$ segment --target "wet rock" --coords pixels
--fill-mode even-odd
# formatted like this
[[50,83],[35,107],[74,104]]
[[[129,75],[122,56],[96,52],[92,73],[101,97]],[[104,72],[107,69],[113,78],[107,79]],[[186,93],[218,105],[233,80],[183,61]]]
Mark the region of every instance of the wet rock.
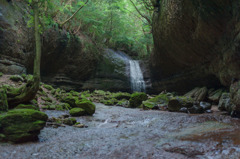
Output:
[[234,106],[232,110],[232,111],[235,112],[230,114],[234,114],[234,116],[240,116],[239,114],[240,110],[240,81],[237,81],[233,83],[230,88],[230,94],[231,102],[232,102]]
[[5,88],[1,88],[0,86],[0,112],[3,111],[7,111],[8,109],[8,105],[7,96]]
[[127,107],[129,102],[127,101],[129,100],[123,99],[117,102],[119,103],[115,104],[118,106]]
[[95,112],[96,107],[92,102],[88,100],[81,101],[77,100],[79,101],[76,101],[76,106],[77,108],[81,108],[85,111],[87,115],[93,115]]
[[71,116],[81,116],[86,114],[85,110],[81,108],[74,108],[69,111],[69,112]]
[[209,90],[205,87],[203,87],[201,88],[197,87],[195,88],[183,96],[192,98],[196,101],[200,101],[199,102],[204,100],[206,98],[208,91]]
[[193,99],[188,97],[183,97],[179,96],[177,97],[173,97],[173,98],[169,100],[168,106],[168,110],[170,111],[177,112],[182,108],[184,108],[182,107],[191,108],[193,105],[194,101]]
[[23,82],[25,80],[19,75],[14,75],[9,78],[9,79],[15,82],[21,82],[19,81]]
[[14,109],[28,109],[39,110],[39,108],[34,105],[33,105],[20,104]]
[[77,123],[77,120],[74,118],[67,118],[63,120],[63,124],[71,126]]
[[148,99],[147,95],[145,93],[141,93],[137,92],[132,94],[130,99],[129,102],[129,107],[132,108],[136,108],[141,106],[142,102]]
[[211,110],[207,110],[204,112],[209,113],[213,113],[213,111]]
[[199,106],[203,108],[204,111],[207,110],[211,109],[212,105],[210,103],[206,102],[200,102]]
[[222,95],[223,91],[222,89],[219,89],[212,92],[209,92],[208,99],[213,102],[215,103],[219,103],[219,101]]
[[67,95],[69,96],[63,97],[63,99],[61,99],[61,102],[66,103],[68,103],[72,108],[77,107],[76,103],[75,103],[78,99],[79,98],[71,95]]
[[224,111],[229,111],[227,112],[231,113],[233,105],[231,102],[230,95],[230,93],[223,93],[219,101],[218,108],[219,110]]
[[194,106],[188,109],[189,113],[194,114],[199,114],[204,113],[204,111],[203,107],[196,105],[194,105]]
[[35,140],[37,139],[41,129],[43,129],[45,125],[48,118],[48,117],[45,113],[38,111],[30,109],[15,109],[3,114],[0,115],[0,132],[5,136],[1,139],[4,141],[19,142],[23,142]]
[[182,107],[179,111],[179,112],[188,113],[188,109],[186,107]]
[[76,124],[78,125],[73,125],[73,127],[80,128],[84,128],[88,127],[83,124]]

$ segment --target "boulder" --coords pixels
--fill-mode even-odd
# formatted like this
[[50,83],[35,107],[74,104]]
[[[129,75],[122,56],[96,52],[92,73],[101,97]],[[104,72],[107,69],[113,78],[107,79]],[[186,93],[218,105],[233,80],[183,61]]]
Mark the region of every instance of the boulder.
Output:
[[200,102],[199,105],[199,107],[203,108],[204,111],[211,109],[212,105],[210,103],[206,102]]
[[143,109],[159,109],[159,106],[167,106],[169,101],[173,96],[174,95],[167,93],[169,94],[161,94],[146,101],[143,101],[142,104]]
[[91,101],[87,100],[82,101],[78,100],[77,102],[76,100],[76,106],[77,108],[81,108],[85,111],[87,115],[93,115],[95,112],[96,107]]
[[175,112],[179,112],[181,108],[185,107],[186,108],[191,108],[193,106],[194,102],[194,100],[192,98],[188,97],[180,96],[176,96],[178,97],[173,97],[173,98],[169,100],[168,106],[168,110],[171,111]]
[[48,117],[45,113],[38,111],[30,109],[14,109],[6,113],[0,115],[0,133],[2,137],[1,139],[2,141],[21,142],[32,141],[37,139],[41,129],[43,129],[48,119]]
[[194,105],[193,107],[189,108],[188,107],[188,112],[192,114],[199,114],[204,113],[204,111],[203,107],[202,107],[198,105]]
[[81,116],[86,114],[85,110],[81,108],[74,108],[69,111],[69,112],[71,116]]
[[62,120],[63,124],[71,126],[77,123],[77,120],[74,118],[67,118]]
[[145,94],[147,93],[140,92],[142,93],[138,92],[136,92],[132,94],[130,99],[129,102],[129,107],[132,108],[136,108],[141,106],[142,102],[148,99],[147,95]]
[[213,102],[216,103],[218,103],[222,95],[223,91],[222,89],[219,89],[212,92],[209,92],[208,99]]
[[206,98],[208,91],[209,90],[205,87],[203,87],[201,88],[197,87],[195,88],[186,94],[184,96],[192,98],[196,101],[200,101],[199,102],[204,100]]
[[221,97],[218,104],[218,109],[222,111],[228,111],[230,114],[232,110],[232,105],[230,97],[230,93],[223,93],[221,96]]
[[234,117],[240,117],[240,81],[237,81],[233,83],[230,88],[230,98],[233,105],[232,108],[231,116]]

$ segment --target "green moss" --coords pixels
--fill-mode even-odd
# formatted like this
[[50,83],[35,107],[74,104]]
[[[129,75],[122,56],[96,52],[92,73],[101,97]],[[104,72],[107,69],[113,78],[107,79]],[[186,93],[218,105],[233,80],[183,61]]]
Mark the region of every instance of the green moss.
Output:
[[0,115],[0,127],[1,133],[5,136],[2,140],[4,141],[21,142],[32,140],[37,138],[37,136],[40,132],[40,130],[44,127],[48,117],[45,113],[38,111],[30,109],[14,109],[4,114]]
[[95,112],[96,107],[92,102],[88,100],[89,101],[78,101],[80,100],[76,101],[76,104],[78,108],[80,108],[84,109],[87,114],[89,115],[93,115]]
[[107,100],[103,100],[103,102],[102,100],[103,104],[111,106],[116,105],[118,102],[118,100],[114,98]]
[[176,96],[178,97],[174,97],[171,99],[170,100],[168,104],[168,109],[169,111],[173,111],[177,112],[182,108],[184,107],[189,108],[193,106],[193,104],[194,100],[192,98],[188,97],[180,96]]
[[15,82],[24,81],[24,80],[21,76],[17,75],[14,75],[9,78],[9,79]]
[[36,105],[38,104],[37,100],[35,99],[34,98],[31,102]]
[[52,100],[52,99],[48,97],[41,97],[41,99],[47,102],[50,102],[51,104]]
[[74,118],[66,118],[68,119],[64,119],[63,122],[65,124],[71,126],[73,125],[78,121]]
[[131,98],[131,94],[127,93],[119,92],[118,93],[114,93],[112,96],[118,100],[120,100],[124,99],[129,100]]
[[39,108],[33,105],[30,105],[20,104],[14,109],[28,109],[39,110]]
[[148,99],[148,98],[146,94],[142,92],[136,92],[132,94],[130,99],[129,102],[129,107],[132,108],[136,108],[141,106],[143,100],[144,101]]
[[119,101],[118,102],[116,105],[119,106],[127,107],[128,103],[128,100],[124,99],[123,99]]
[[167,106],[170,99],[173,98],[173,95],[169,93],[165,94],[161,94],[157,96],[146,101],[142,102],[142,108],[145,109],[156,109],[154,108],[158,109],[158,106]]
[[2,111],[3,112],[8,110],[8,104],[6,90],[5,88],[0,88],[0,111]]
[[55,89],[50,85],[44,84],[43,83],[43,87],[50,91]]
[[0,77],[4,76],[3,75],[2,71],[1,73],[0,71]]
[[69,112],[71,116],[81,116],[86,114],[85,110],[81,108],[74,108],[69,111]]

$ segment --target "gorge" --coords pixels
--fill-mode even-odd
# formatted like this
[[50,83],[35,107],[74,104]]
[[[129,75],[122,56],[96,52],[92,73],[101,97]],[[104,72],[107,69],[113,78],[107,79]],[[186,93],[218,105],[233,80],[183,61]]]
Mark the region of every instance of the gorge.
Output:
[[[165,158],[174,159],[207,158],[220,159],[225,158],[238,159],[240,155],[240,70],[240,2],[236,0],[112,0],[105,1],[93,0],[34,0],[30,1],[0,0],[0,158],[18,159],[23,158],[104,158],[143,158],[158,159]],[[41,52],[40,68],[41,80],[38,91],[28,101],[11,103],[11,100],[20,101],[26,94],[25,90],[31,88],[35,78],[35,60],[37,44],[36,29],[40,36]],[[38,26],[34,26],[36,19],[40,22]],[[36,17],[36,8],[40,15]]]

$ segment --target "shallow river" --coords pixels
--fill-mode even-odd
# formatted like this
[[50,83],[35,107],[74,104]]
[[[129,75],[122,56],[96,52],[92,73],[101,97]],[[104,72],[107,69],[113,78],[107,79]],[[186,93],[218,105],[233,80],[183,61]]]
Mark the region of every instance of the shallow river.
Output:
[[[218,113],[198,115],[191,115],[180,113],[174,113],[158,111],[144,111],[137,109],[128,109],[120,107],[111,107],[96,103],[97,107],[96,113],[91,117],[85,117],[77,118],[78,121],[88,126],[88,128],[77,128],[68,126],[57,128],[44,128],[39,137],[40,141],[31,143],[14,145],[8,144],[0,144],[0,158],[3,159],[76,159],[82,158],[91,159],[183,159],[187,158],[214,159],[240,159],[240,120],[231,118]],[[57,117],[66,113],[57,111],[46,111],[47,115]]]

